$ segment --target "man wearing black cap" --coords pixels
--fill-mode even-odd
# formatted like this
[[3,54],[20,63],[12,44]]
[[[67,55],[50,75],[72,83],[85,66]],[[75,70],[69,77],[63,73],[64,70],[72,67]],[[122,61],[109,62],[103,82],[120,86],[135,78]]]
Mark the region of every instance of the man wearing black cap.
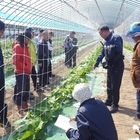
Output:
[[[11,126],[7,118],[7,104],[4,103],[5,97],[5,84],[4,69],[4,64],[2,51],[0,46],[0,125],[7,127],[10,127]],[[5,29],[5,25],[1,20],[0,22],[0,38],[4,33]]]

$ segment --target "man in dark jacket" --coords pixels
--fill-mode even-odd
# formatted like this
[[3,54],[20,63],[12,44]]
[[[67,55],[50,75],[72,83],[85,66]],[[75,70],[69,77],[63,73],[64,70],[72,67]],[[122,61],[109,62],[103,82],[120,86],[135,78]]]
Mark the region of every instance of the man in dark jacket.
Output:
[[[0,123],[2,126],[9,127],[11,126],[7,118],[7,104],[4,103],[5,97],[5,83],[4,68],[3,56],[2,51],[0,46]],[[5,25],[1,20],[0,22],[0,38],[4,33],[5,29]]]
[[[73,30],[72,32],[71,30],[70,35],[68,35],[65,39],[64,43],[65,53],[65,66],[66,64],[68,68],[72,67],[72,68],[76,66],[76,60],[77,46],[78,41],[76,37],[75,39],[75,34],[76,34]],[[73,59],[73,64],[72,62]]]
[[105,57],[106,63],[104,63],[103,67],[107,69],[107,98],[105,103],[107,106],[111,106],[110,111],[112,113],[114,113],[118,111],[118,106],[119,101],[120,89],[123,73],[124,69],[124,65],[123,58],[124,58],[123,53],[123,41],[121,37],[120,36],[113,33],[109,31],[109,27],[107,26],[102,26],[102,27],[98,29],[100,35],[105,41],[102,51],[98,57],[95,64],[94,65],[94,70],[97,66],[98,68],[99,63],[102,61],[103,57]]
[[38,58],[39,74],[39,86],[42,87],[46,87],[44,86],[49,84],[48,68],[49,64],[49,54],[48,45],[49,35],[48,31],[43,31],[43,36],[41,42],[39,43],[38,50]]
[[49,75],[48,73],[49,77],[49,78],[54,77],[56,76],[53,74],[52,73],[52,61],[51,63],[52,55],[52,49],[53,51],[52,42],[52,37],[54,37],[54,33],[51,31],[49,31],[49,38],[48,43],[49,55],[50,61],[49,59],[50,64],[49,62],[49,69],[48,67]]
[[73,98],[80,102],[80,106],[79,108],[75,119],[77,124],[77,130],[76,130],[72,128],[68,129],[68,130],[66,133],[67,137],[71,140],[118,140],[118,138],[116,130],[111,114],[106,106],[102,101],[97,99],[91,98],[92,94],[92,92],[87,84],[81,83],[79,84],[77,84],[74,89],[72,94]]

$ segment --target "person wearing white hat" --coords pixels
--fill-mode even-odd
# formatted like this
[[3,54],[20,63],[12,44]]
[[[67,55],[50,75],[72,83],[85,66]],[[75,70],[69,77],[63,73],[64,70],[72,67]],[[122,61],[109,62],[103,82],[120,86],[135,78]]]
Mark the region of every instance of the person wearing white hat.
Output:
[[132,82],[134,86],[137,90],[136,94],[137,104],[137,113],[136,113],[138,118],[140,119],[140,57],[139,59],[140,53],[140,22],[135,22],[131,24],[126,36],[131,37],[134,41],[136,43],[134,47],[133,58],[132,56],[131,72],[131,76]]
[[118,140],[117,132],[112,118],[111,114],[105,104],[100,100],[93,98],[91,98],[92,94],[92,92],[87,84],[83,83],[80,83],[75,86],[73,91],[72,94],[73,98],[77,100],[80,104],[80,106],[77,112],[77,114],[75,118],[75,120],[77,124],[77,130],[73,129],[74,128],[69,128],[66,132],[67,137],[71,140]]

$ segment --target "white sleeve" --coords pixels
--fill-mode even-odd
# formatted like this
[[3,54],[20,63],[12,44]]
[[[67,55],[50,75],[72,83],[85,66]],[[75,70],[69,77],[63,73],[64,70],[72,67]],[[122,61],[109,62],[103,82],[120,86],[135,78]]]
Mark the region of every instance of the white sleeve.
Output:
[[53,50],[52,46],[48,40],[47,44],[48,42],[48,48],[51,52]]

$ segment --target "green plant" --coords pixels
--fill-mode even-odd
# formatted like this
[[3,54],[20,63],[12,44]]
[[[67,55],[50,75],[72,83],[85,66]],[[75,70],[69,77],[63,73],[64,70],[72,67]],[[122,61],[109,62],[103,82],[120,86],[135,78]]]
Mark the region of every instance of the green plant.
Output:
[[6,68],[5,69],[5,75],[8,76],[12,75],[14,72],[14,66],[12,65]]
[[124,48],[126,48],[128,50],[133,51],[133,47],[129,44],[128,43],[124,43]]

